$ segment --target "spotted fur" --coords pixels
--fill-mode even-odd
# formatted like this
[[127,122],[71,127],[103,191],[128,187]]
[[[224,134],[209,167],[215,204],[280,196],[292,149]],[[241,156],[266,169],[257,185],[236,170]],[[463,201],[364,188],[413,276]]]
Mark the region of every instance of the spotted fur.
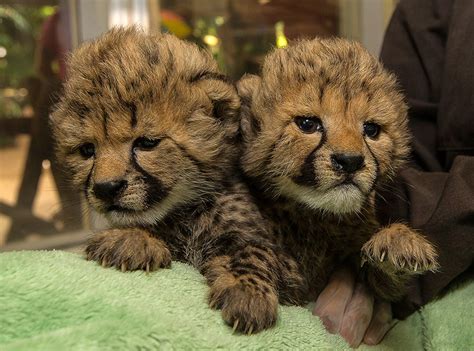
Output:
[[122,270],[152,270],[169,267],[173,259],[192,264],[206,276],[210,286],[209,302],[212,307],[220,308],[225,321],[239,331],[252,333],[273,325],[277,316],[278,286],[290,281],[302,281],[294,262],[275,246],[251,195],[236,177],[237,142],[240,101],[235,88],[218,70],[210,55],[193,44],[181,41],[170,35],[147,35],[134,28],[112,30],[97,40],[82,46],[73,53],[69,61],[69,72],[63,95],[52,116],[51,122],[57,142],[58,157],[69,169],[73,183],[84,194],[91,209],[104,215],[110,222],[111,228],[98,233],[89,240],[86,250],[87,257],[107,267],[115,267]]
[[[375,217],[374,204],[375,193],[403,164],[409,152],[409,134],[407,124],[407,108],[394,76],[386,71],[379,62],[357,43],[341,39],[316,39],[297,42],[284,49],[278,49],[266,56],[260,76],[244,76],[237,86],[242,103],[241,114],[241,129],[243,136],[242,168],[254,188],[253,192],[259,200],[259,209],[272,228],[275,242],[298,263],[298,268],[305,278],[307,290],[303,300],[315,299],[326,283],[333,269],[342,262],[351,262],[357,271],[366,262],[366,281],[379,297],[393,302],[403,296],[407,280],[412,276],[437,267],[436,252],[431,244],[421,235],[403,224],[394,224],[386,228],[381,228]],[[310,133],[297,124],[302,119],[318,122]],[[367,123],[380,126],[379,134],[369,138]]]

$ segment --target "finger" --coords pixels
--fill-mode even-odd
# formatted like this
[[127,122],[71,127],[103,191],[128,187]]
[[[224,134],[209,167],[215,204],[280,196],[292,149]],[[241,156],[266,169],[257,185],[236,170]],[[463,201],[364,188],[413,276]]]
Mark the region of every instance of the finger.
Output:
[[363,340],[365,344],[372,345],[376,345],[381,342],[386,333],[393,327],[395,321],[393,319],[391,307],[390,303],[383,301],[376,301],[374,306],[374,310],[372,318]]
[[328,284],[318,297],[315,307],[312,314],[319,316],[325,327],[330,333],[338,333],[339,331],[346,306],[350,300],[353,292],[355,276],[351,270],[347,268],[343,268],[338,270],[332,275]]
[[346,308],[341,325],[340,333],[349,344],[352,347],[358,347],[363,339],[372,317],[373,312],[374,298],[373,294],[368,290],[366,286],[361,283],[357,283],[354,290],[354,293]]

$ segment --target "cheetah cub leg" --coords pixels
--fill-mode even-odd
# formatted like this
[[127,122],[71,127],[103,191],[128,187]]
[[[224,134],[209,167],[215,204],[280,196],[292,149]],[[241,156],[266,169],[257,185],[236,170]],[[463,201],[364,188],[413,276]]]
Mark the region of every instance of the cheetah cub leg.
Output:
[[367,242],[363,245],[361,255],[362,263],[369,263],[368,277],[369,285],[371,285],[379,296],[390,301],[396,300],[403,296],[405,290],[405,286],[410,277],[417,274],[421,274],[427,271],[435,271],[438,267],[436,250],[422,235],[407,226],[403,224],[398,223],[382,229],[378,232]]
[[278,295],[276,289],[276,283],[277,277],[269,263],[275,258],[272,253],[252,247],[246,247],[232,256],[218,256],[209,261],[203,271],[210,287],[209,302],[211,308],[221,309],[224,321],[236,331],[248,334],[256,333],[273,326],[276,322],[278,309]]
[[144,270],[148,272],[161,268],[168,268],[171,264],[171,254],[165,243],[160,239],[155,237],[150,233],[144,229],[138,228],[116,228],[102,231],[89,239],[87,243],[86,250],[87,259],[96,261],[105,267],[115,267],[123,271]]

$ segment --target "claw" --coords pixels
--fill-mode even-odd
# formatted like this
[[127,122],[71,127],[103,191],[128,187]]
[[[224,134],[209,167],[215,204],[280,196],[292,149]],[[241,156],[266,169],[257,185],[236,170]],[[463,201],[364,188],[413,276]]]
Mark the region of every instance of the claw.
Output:
[[362,268],[365,264],[367,261],[364,257],[363,259],[362,257],[360,267]]
[[414,267],[414,271],[417,271],[418,265],[418,263],[415,263]]
[[383,251],[381,257],[380,258],[380,262],[383,262],[385,257],[386,253],[387,252]]
[[249,328],[248,333],[247,331],[247,335],[251,335],[253,331],[253,326],[252,324]]
[[150,267],[148,261],[146,264],[146,268],[145,269],[146,273],[149,273],[150,271]]
[[237,320],[235,320],[232,331],[232,333],[236,333],[235,332],[237,329],[239,322],[238,318]]
[[101,263],[102,267],[107,267],[107,262],[104,258]]
[[216,302],[215,300],[211,300],[209,303],[209,307],[212,309],[215,309]]
[[400,267],[403,268],[405,267],[405,261],[402,260],[400,264]]
[[125,263],[122,263],[121,266],[121,270],[122,272],[126,272],[126,267]]

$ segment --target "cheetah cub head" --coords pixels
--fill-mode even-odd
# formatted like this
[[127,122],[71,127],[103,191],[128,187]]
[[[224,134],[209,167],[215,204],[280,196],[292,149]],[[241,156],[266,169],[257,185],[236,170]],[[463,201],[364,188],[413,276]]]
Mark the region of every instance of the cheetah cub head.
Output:
[[273,196],[284,196],[315,209],[335,214],[346,214],[360,211],[374,192],[376,184],[393,175],[408,154],[409,136],[407,125],[407,108],[400,93],[394,76],[386,71],[379,62],[357,43],[341,39],[317,39],[308,41],[301,41],[284,49],[277,49],[266,57],[263,66],[261,76],[244,76],[237,86],[242,101],[241,126],[244,142],[244,148],[241,162],[244,172],[256,181]]
[[219,72],[216,64],[210,55],[193,44],[181,41],[170,35],[148,35],[136,28],[122,29],[117,27],[95,41],[85,44],[74,52],[69,61],[69,69],[63,95],[50,119],[57,143],[57,155],[69,171],[76,187],[83,192],[91,207],[108,218],[112,223],[125,225],[154,223],[177,207],[198,201],[215,191],[220,182],[232,171],[232,160],[236,159],[235,149],[231,146],[238,132],[238,112],[240,104],[236,89]]

